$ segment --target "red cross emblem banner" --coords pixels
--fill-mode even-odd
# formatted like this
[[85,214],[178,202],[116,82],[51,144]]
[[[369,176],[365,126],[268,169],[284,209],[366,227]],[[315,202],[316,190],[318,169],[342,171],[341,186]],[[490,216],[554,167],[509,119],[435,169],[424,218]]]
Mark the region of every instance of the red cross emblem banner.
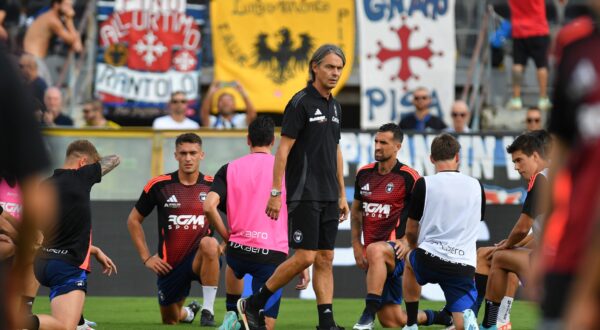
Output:
[[412,103],[412,93],[416,87],[425,87],[430,90],[432,99],[430,112],[444,119],[445,123],[450,123],[450,108],[454,99],[455,59],[456,46],[455,41],[454,0],[357,0],[357,13],[359,22],[361,87],[361,127],[365,129],[376,128],[385,123],[392,122],[399,123],[402,116],[414,110]]
[[322,44],[331,43],[338,45],[344,51],[346,58],[346,64],[334,94],[342,88],[350,75],[353,62],[355,42],[355,15],[354,0],[216,0],[210,2],[210,13],[214,59],[215,79],[226,82],[238,81],[244,86],[257,110],[263,112],[283,112],[288,101],[296,92],[305,87],[308,79],[308,63],[314,51]]
[[105,104],[114,106],[149,107],[159,107],[168,101],[172,92],[183,91],[191,102],[199,100],[200,57],[201,43],[200,25],[204,23],[203,16],[206,16],[206,5],[192,4],[185,0],[116,0],[114,1],[100,1],[97,6],[98,24],[98,52],[95,77],[95,90]]

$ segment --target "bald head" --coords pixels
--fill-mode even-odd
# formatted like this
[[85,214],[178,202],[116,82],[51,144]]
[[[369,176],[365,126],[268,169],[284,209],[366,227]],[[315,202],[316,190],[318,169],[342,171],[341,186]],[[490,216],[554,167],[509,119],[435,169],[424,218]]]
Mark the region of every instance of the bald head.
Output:
[[62,108],[62,92],[57,87],[51,87],[46,90],[44,97],[44,103],[48,111],[55,115],[57,115],[61,112]]

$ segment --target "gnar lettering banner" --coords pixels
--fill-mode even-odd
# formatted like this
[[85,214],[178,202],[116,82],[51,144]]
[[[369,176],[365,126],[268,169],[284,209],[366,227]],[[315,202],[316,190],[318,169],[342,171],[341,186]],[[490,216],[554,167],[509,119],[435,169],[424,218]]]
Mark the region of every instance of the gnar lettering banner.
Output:
[[267,112],[282,112],[290,98],[298,91],[305,87],[308,77],[308,63],[313,52],[322,44],[332,43],[342,48],[346,57],[346,65],[334,93],[342,87],[350,75],[353,61],[355,37],[355,25],[354,0],[306,0],[302,1],[290,0],[219,0],[211,2],[210,12],[214,58],[215,79],[222,81],[238,81],[244,86],[258,111]]
[[376,128],[387,122],[400,122],[401,116],[414,110],[412,104],[412,91],[417,87],[422,86],[428,88],[432,93],[431,113],[443,118],[446,123],[450,123],[450,106],[454,99],[455,47],[454,0],[357,0],[360,38],[361,102],[361,128]]
[[95,88],[103,102],[111,105],[145,107],[157,107],[168,101],[172,92],[183,91],[189,100],[197,102],[199,98],[199,92],[201,36],[199,26],[203,24],[206,16],[206,6],[198,4],[189,3],[185,0],[117,0],[98,2],[98,50],[95,81]]

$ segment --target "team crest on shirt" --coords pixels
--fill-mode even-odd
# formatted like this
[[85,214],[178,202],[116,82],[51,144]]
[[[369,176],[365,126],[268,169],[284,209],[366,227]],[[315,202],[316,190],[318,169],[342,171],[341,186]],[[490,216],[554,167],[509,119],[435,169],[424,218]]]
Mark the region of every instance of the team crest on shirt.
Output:
[[300,230],[296,230],[293,234],[293,238],[294,242],[298,243],[302,242],[303,238],[303,234]]
[[200,201],[204,202],[206,198],[207,194],[206,192],[201,192],[198,197]]
[[392,192],[394,188],[394,184],[390,182],[390,183],[387,184],[385,189],[387,193],[391,193]]

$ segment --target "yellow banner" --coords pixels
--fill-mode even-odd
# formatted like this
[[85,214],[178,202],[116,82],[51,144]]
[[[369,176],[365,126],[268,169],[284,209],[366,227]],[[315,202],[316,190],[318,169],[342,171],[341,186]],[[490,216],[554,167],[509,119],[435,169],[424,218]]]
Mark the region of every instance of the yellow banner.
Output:
[[[215,79],[222,81],[239,81],[246,90],[258,111],[265,112],[282,112],[290,98],[298,91],[305,87],[308,77],[308,62],[314,51],[322,44],[331,43],[341,47],[346,57],[346,65],[334,93],[341,90],[351,73],[355,43],[355,17],[354,0],[211,0],[210,5],[210,18],[212,26],[212,39],[214,58]],[[244,104],[238,99],[238,107]]]

